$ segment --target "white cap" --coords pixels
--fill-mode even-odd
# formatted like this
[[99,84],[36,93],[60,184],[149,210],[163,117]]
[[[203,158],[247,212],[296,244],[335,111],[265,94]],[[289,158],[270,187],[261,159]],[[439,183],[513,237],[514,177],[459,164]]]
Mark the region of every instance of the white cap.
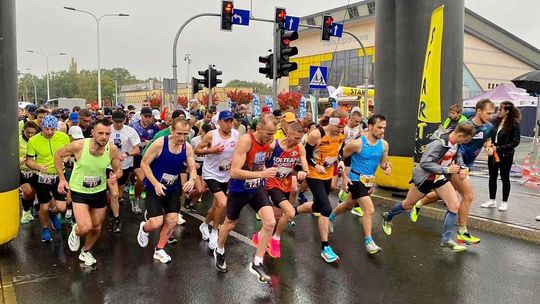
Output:
[[218,125],[218,122],[219,118],[218,114],[216,114],[212,117],[211,122],[212,123],[216,126]]
[[358,107],[353,107],[351,111],[351,113],[357,112],[362,113],[360,108]]
[[79,126],[70,126],[68,134],[74,139],[82,139],[84,138],[82,130]]
[[157,120],[160,120],[161,118],[160,111],[156,109],[153,109],[152,112],[153,117]]

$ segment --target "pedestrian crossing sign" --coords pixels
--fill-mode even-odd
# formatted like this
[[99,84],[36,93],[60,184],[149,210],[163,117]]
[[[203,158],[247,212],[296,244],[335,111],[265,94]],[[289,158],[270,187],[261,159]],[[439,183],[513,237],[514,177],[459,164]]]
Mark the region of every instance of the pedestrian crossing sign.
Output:
[[310,73],[309,80],[310,78],[309,88],[312,89],[326,89],[327,85],[327,67],[319,66],[310,66]]

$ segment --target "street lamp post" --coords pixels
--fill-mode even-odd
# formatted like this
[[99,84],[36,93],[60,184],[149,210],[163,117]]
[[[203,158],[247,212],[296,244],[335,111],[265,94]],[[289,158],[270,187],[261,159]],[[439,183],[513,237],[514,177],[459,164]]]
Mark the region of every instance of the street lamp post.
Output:
[[100,58],[100,22],[102,18],[107,17],[112,17],[116,16],[121,17],[126,17],[130,14],[119,13],[109,14],[104,14],[98,17],[94,14],[90,12],[78,9],[71,7],[64,7],[64,9],[75,11],[87,14],[91,16],[95,19],[97,27],[97,73],[98,77],[97,81],[98,97],[98,104],[101,109],[102,105],[101,83]]
[[49,66],[49,58],[53,56],[63,56],[68,54],[64,52],[63,52],[51,54],[47,54],[39,52],[32,50],[26,50],[26,52],[43,56],[46,60],[46,71],[47,95],[47,101],[51,100],[50,99],[50,88],[49,81],[50,83]]

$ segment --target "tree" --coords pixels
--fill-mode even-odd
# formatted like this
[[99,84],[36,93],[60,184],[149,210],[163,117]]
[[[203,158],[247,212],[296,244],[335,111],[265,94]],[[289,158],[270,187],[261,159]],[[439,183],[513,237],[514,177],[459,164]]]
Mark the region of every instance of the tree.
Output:
[[224,86],[227,87],[238,87],[249,88],[253,88],[254,92],[260,94],[271,94],[272,92],[272,88],[269,84],[261,83],[263,82],[249,81],[245,81],[236,79],[231,81],[230,81]]

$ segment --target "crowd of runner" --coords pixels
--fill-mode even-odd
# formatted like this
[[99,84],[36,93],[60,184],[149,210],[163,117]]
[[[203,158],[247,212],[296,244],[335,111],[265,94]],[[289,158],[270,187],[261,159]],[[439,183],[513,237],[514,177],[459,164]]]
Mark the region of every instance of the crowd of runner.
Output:
[[[63,223],[71,226],[68,242],[70,251],[79,252],[79,258],[87,267],[97,264],[91,250],[100,237],[104,219],[110,214],[110,229],[114,234],[122,231],[121,213],[129,209],[120,207],[128,204],[133,213],[144,214],[135,238],[141,247],[147,247],[150,242],[150,231],[159,230],[159,239],[153,242],[154,251],[153,258],[163,263],[171,262],[166,246],[177,242],[173,235],[176,226],[185,223],[180,206],[191,212],[206,193],[212,196],[212,204],[199,229],[203,240],[207,241],[218,271],[227,272],[225,241],[237,222],[244,206],[251,205],[263,227],[251,237],[257,250],[248,268],[262,283],[270,283],[270,278],[263,262],[265,254],[277,259],[281,257],[281,239],[287,228],[295,225],[294,218],[303,212],[317,216],[321,258],[329,264],[340,259],[330,244],[330,236],[334,229],[335,218],[347,211],[363,217],[364,245],[369,255],[381,252],[372,235],[372,225],[375,209],[370,196],[376,183],[375,172],[380,168],[384,174],[392,175],[392,166],[388,159],[389,143],[383,138],[388,123],[382,114],[374,114],[364,119],[356,107],[349,113],[329,108],[313,122],[310,113],[300,120],[292,111],[272,110],[265,105],[260,116],[250,118],[244,105],[218,112],[215,108],[161,112],[143,101],[141,109],[105,108],[99,111],[88,109],[44,109],[30,105],[20,111],[19,143],[21,200],[23,208],[21,223],[26,224],[38,217],[42,229],[41,241],[50,242]],[[469,169],[482,149],[492,156],[497,149],[491,141],[494,129],[490,121],[495,109],[492,101],[484,100],[477,104],[473,118],[450,117],[433,136],[413,174],[412,186],[405,200],[382,214],[382,229],[386,235],[392,235],[392,218],[408,210],[413,223],[417,221],[422,205],[442,199],[447,208],[440,245],[456,252],[467,250],[466,245],[479,243],[480,239],[467,231],[467,217],[474,196],[468,176]],[[330,193],[339,188],[339,204],[332,204]],[[304,195],[309,188],[311,200]]]

